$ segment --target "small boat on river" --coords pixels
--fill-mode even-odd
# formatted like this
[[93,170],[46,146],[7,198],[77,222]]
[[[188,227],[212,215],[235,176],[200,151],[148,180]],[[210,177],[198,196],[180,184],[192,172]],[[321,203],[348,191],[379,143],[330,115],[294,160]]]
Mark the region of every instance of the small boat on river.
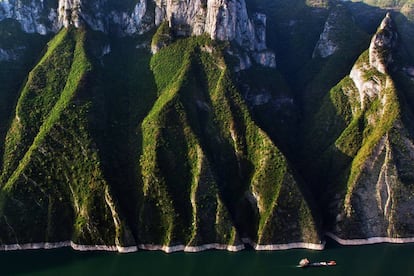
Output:
[[317,267],[330,266],[334,266],[336,265],[336,261],[333,260],[329,261],[313,262],[313,263],[311,262],[306,258],[302,259],[301,259],[297,267],[303,268],[312,267]]

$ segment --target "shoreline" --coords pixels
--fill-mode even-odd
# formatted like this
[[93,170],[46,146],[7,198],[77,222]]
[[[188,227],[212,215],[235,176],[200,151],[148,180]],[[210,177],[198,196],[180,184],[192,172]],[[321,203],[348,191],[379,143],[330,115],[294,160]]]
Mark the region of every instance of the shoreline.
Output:
[[300,249],[323,250],[326,242],[319,244],[300,242],[281,244],[258,245],[249,239],[242,239],[245,244],[234,245],[220,244],[218,243],[206,244],[198,246],[194,246],[178,245],[172,246],[145,244],[140,244],[136,246],[124,247],[116,245],[83,245],[77,244],[71,241],[67,241],[51,243],[47,242],[41,243],[32,243],[18,244],[0,245],[0,251],[36,250],[39,249],[55,249],[59,248],[70,247],[74,250],[79,251],[105,251],[123,253],[127,253],[136,252],[140,250],[145,251],[162,251],[166,253],[180,252],[185,252],[194,253],[209,250],[223,250],[231,252],[238,252],[246,249],[245,243],[249,245],[256,251],[276,251],[292,249]]
[[410,243],[414,243],[414,238],[401,238],[379,237],[374,237],[362,239],[343,239],[330,232],[328,232],[324,234],[338,243],[342,245],[348,246],[357,245],[366,245],[382,243],[401,244]]
[[323,240],[323,242],[319,244],[313,243],[299,242],[295,242],[283,244],[272,244],[264,245],[258,244],[250,240],[250,239],[245,238],[241,240],[246,244],[249,244],[254,249],[257,251],[276,251],[294,249],[304,249],[317,250],[319,251],[324,249],[325,247],[325,243]]
[[[198,246],[193,246],[179,245],[171,246],[147,244],[141,244],[134,246],[125,247],[117,245],[85,245],[77,244],[71,241],[55,242],[32,243],[18,244],[0,245],[0,251],[16,251],[20,250],[55,249],[69,247],[77,251],[105,251],[123,253],[130,253],[140,251],[161,251],[166,253],[183,252],[194,253],[209,250],[223,250],[231,252],[238,252],[246,249],[247,244],[257,251],[277,251],[293,249],[305,249],[321,251],[325,249],[325,240],[321,244],[301,242],[297,242],[282,244],[273,244],[261,245],[254,242],[247,238],[242,238],[243,244],[235,245],[220,244],[218,243],[205,244]],[[414,238],[400,238],[378,237],[374,237],[363,239],[343,239],[328,231],[325,235],[341,245],[346,246],[368,245],[372,244],[385,243],[401,244],[410,243],[414,243]]]

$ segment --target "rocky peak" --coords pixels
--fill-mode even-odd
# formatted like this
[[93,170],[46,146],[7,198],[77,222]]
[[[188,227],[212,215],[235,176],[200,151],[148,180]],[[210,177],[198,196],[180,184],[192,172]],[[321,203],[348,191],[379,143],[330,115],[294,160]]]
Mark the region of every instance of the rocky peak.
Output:
[[382,73],[386,73],[387,69],[392,61],[392,50],[396,45],[397,40],[398,36],[392,20],[390,13],[387,13],[376,33],[373,37],[369,49],[369,62],[371,66],[375,68]]
[[67,28],[71,25],[75,25],[73,26],[78,27],[81,25],[81,1],[79,0],[59,0],[58,9],[58,19],[60,24]]
[[251,57],[258,63],[266,66],[273,67],[276,65],[274,53],[268,50],[266,44],[266,15],[259,13],[253,14],[252,18],[249,18],[245,1],[243,0],[195,0],[191,1],[161,0],[156,0],[155,23],[157,25],[164,21],[168,22],[170,27],[179,35],[200,35],[206,32],[213,39],[224,41],[235,41],[236,43],[252,53]]
[[[362,58],[354,65],[350,73],[350,76],[354,83],[359,93],[360,110],[364,110],[369,102],[376,98],[380,98],[382,102],[386,102],[386,95],[383,91],[390,84],[386,77],[390,66],[393,60],[392,56],[393,50],[397,42],[397,33],[390,15],[391,14],[387,13],[376,33],[373,37],[368,52],[368,57]],[[378,71],[379,72],[372,72],[374,69]]]
[[337,40],[338,33],[343,33],[348,26],[342,21],[344,21],[343,17],[348,15],[348,11],[346,9],[342,4],[338,4],[330,13],[325,23],[323,31],[320,35],[319,39],[314,49],[312,56],[313,58],[320,57],[325,58],[331,56],[339,50],[339,44]]

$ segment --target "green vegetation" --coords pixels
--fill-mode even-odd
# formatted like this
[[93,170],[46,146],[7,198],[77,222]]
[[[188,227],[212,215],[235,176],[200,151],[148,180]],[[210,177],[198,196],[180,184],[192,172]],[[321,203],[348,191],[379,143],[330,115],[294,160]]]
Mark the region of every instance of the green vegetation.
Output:
[[[303,231],[309,233],[312,241],[319,241],[317,227],[288,162],[269,137],[254,122],[233,81],[234,76],[228,71],[222,52],[224,46],[212,41],[206,36],[178,40],[151,58],[145,50],[135,49],[136,39],[109,40],[97,33],[86,30],[64,29],[50,41],[44,55],[30,73],[17,102],[15,117],[6,138],[0,206],[0,235],[2,243],[11,243],[17,238],[19,242],[57,241],[70,239],[78,243],[132,245],[139,243],[169,245],[181,244],[194,245],[209,243],[239,244],[242,235],[260,243],[277,243],[286,241],[288,232],[294,232],[294,240],[301,241]],[[289,204],[282,207],[287,211],[293,210],[293,218],[300,221],[300,229],[292,228],[288,222],[276,214],[284,198],[289,198]],[[103,58],[96,49],[104,46],[111,42],[111,53]],[[126,65],[116,57],[130,52],[134,53]],[[33,231],[25,231],[33,222],[39,226]],[[283,238],[273,236],[274,228]]]
[[[389,166],[388,163],[383,167],[378,169],[374,167],[384,157],[384,163],[391,162],[382,152],[381,145],[388,142],[391,134],[400,123],[402,118],[400,93],[395,86],[393,78],[389,75],[384,75],[369,65],[368,50],[358,58],[354,68],[362,71],[362,81],[374,83],[378,86],[374,92],[358,91],[352,79],[348,77],[344,78],[341,82],[330,91],[330,98],[326,97],[322,107],[313,119],[314,125],[310,126],[307,138],[312,144],[308,157],[322,155],[320,163],[310,168],[326,167],[330,170],[325,174],[326,180],[321,188],[329,190],[323,200],[329,203],[329,197],[338,193],[344,194],[343,206],[334,212],[339,213],[343,212],[346,216],[346,222],[339,222],[341,232],[350,237],[358,237],[366,235],[361,227],[365,224],[364,218],[365,212],[370,212],[374,210],[366,211],[356,190],[370,184],[368,176],[375,178],[376,173]],[[324,133],[324,139],[314,139],[315,136],[322,135]],[[316,174],[314,179],[321,179],[323,174]],[[335,165],[328,165],[331,160],[335,160]],[[381,174],[376,181],[381,182]],[[320,134],[316,134],[320,125]],[[379,170],[374,174],[373,170]],[[364,97],[359,96],[362,92]]]
[[[88,132],[87,116],[90,104],[81,100],[80,96],[86,87],[87,77],[93,68],[85,52],[86,31],[62,30],[49,45],[49,49],[32,72],[23,90],[16,108],[16,118],[12,127],[17,134],[10,130],[7,138],[5,161],[10,164],[18,164],[17,167],[6,166],[3,177],[10,175],[1,190],[2,198],[0,213],[2,218],[1,237],[8,243],[16,239],[20,242],[58,241],[71,239],[79,243],[113,244],[115,230],[111,212],[106,202],[109,195],[105,194],[106,185],[101,170],[99,160]],[[59,64],[63,65],[62,70],[68,65],[66,75],[54,69]],[[20,145],[16,153],[16,139]],[[37,77],[47,75],[42,79]],[[14,150],[7,150],[10,146]],[[7,171],[13,169],[12,174]]]
[[[279,218],[271,220],[272,214],[278,210],[276,202],[288,196],[295,202],[306,202],[295,184],[283,194],[278,191],[285,185],[290,185],[295,182],[286,159],[269,138],[253,121],[228,72],[223,58],[219,52],[208,53],[205,49],[212,47],[212,43],[206,36],[181,40],[164,49],[154,56],[151,63],[160,96],[143,123],[143,155],[140,160],[144,182],[144,196],[152,198],[147,202],[158,202],[161,227],[157,233],[164,235],[160,241],[164,244],[173,244],[178,240],[184,240],[191,243],[195,237],[206,240],[197,233],[197,226],[205,224],[197,220],[198,210],[205,208],[205,204],[210,204],[210,211],[220,214],[224,211],[214,210],[215,203],[197,203],[192,196],[199,186],[205,184],[199,181],[204,166],[208,167],[209,182],[215,192],[210,194],[211,198],[218,197],[215,202],[221,201],[230,214],[231,224],[223,220],[226,226],[216,227],[216,231],[231,231],[223,235],[234,241],[234,228],[240,233],[248,233],[251,238],[261,243],[272,242],[283,242],[269,234],[265,235],[265,229],[284,229],[289,226]],[[257,206],[251,204],[254,193],[260,199]],[[314,225],[303,225],[316,234]],[[295,239],[302,240],[300,231],[295,234]],[[255,215],[255,208],[259,209],[259,216]],[[289,210],[293,210],[294,206],[288,206]],[[199,162],[205,158],[204,165]],[[192,209],[192,214],[187,211]],[[300,219],[300,214],[295,218]]]
[[[0,21],[0,48],[16,52],[16,60],[0,61],[0,244],[69,241],[84,244],[130,246],[143,244],[165,246],[214,244],[240,245],[246,237],[259,245],[298,242],[319,243],[322,230],[333,230],[347,237],[359,238],[371,235],[371,222],[391,227],[380,235],[399,236],[412,235],[410,214],[400,215],[398,210],[411,210],[414,187],[413,159],[414,104],[411,56],[409,19],[399,15],[395,25],[406,28],[401,33],[401,48],[379,52],[378,56],[393,54],[394,66],[385,75],[369,65],[368,45],[370,38],[361,28],[362,24],[355,14],[354,4],[304,0],[280,1],[261,1],[249,0],[250,11],[266,12],[268,17],[268,46],[276,52],[278,69],[257,66],[238,72],[233,72],[237,54],[245,50],[228,42],[211,41],[208,35],[185,38],[176,37],[166,22],[142,36],[115,37],[85,28],[60,30],[41,52],[49,37],[21,33],[19,24],[10,20]],[[323,58],[314,50],[326,25],[330,31],[321,36],[337,46],[337,52]],[[137,0],[105,5],[105,9],[132,10]],[[409,9],[408,1],[372,3],[376,5],[395,5]],[[361,73],[347,77],[352,68]],[[9,80],[7,76],[16,71],[22,71]],[[392,202],[392,208],[386,211],[386,201]],[[33,49],[20,47],[34,44]],[[158,53],[151,55],[149,46]]]
[[[0,61],[0,161],[0,171],[3,166],[2,158],[3,157],[5,137],[11,124],[12,112],[16,102],[21,84],[26,77],[31,67],[36,60],[40,53],[42,48],[50,37],[31,34],[26,34],[21,31],[18,23],[11,20],[3,20],[0,24],[0,48],[7,51],[14,53],[15,57],[10,60],[4,60]],[[30,48],[26,46],[30,44]]]
[[159,50],[159,49],[168,45],[172,43],[173,39],[173,34],[170,28],[169,27],[169,23],[165,20],[158,28],[152,39],[151,48]]

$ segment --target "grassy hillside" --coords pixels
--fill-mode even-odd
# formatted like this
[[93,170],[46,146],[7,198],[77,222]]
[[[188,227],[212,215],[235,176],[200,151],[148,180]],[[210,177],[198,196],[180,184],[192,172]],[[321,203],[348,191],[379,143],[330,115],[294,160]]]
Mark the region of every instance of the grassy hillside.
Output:
[[[5,137],[11,122],[13,109],[16,103],[21,85],[33,65],[41,54],[42,48],[50,37],[31,34],[26,34],[20,30],[18,23],[11,20],[5,20],[0,23],[0,48],[8,54],[8,57],[0,57],[0,154],[0,161],[3,158],[4,144]],[[0,168],[2,168],[3,162],[1,162]]]
[[112,244],[115,236],[113,216],[110,204],[111,200],[110,190],[103,178],[99,158],[89,135],[87,116],[90,104],[80,96],[86,89],[92,66],[85,52],[86,35],[85,31],[77,31],[69,29],[61,31],[49,44],[46,53],[30,74],[17,104],[15,118],[6,139],[5,164],[2,179],[0,208],[2,229],[1,240],[5,243],[17,243],[66,240],[71,239],[76,242],[106,244]]
[[[137,48],[145,37],[139,40],[128,38],[111,40],[100,34],[86,30],[64,29],[50,41],[44,55],[30,73],[18,99],[14,118],[6,138],[0,197],[1,243],[9,243],[72,240],[78,243],[120,245],[149,244],[172,245],[178,244],[197,245],[209,243],[240,244],[245,236],[260,244],[282,243],[294,241],[319,242],[318,225],[293,171],[287,160],[267,135],[254,122],[234,83],[218,44],[205,37],[182,39],[164,48],[150,59],[149,50]],[[98,49],[111,49],[103,55]]]
[[[403,176],[411,163],[401,152],[402,147],[406,153],[413,151],[409,145],[412,140],[412,125],[402,118],[411,118],[412,114],[407,105],[405,94],[408,88],[394,83],[404,83],[398,75],[382,74],[369,65],[368,50],[359,57],[352,71],[361,73],[363,80],[355,79],[356,74],[351,73],[351,77],[347,77],[331,90],[318,113],[314,116],[313,124],[308,135],[310,149],[308,162],[315,162],[309,168],[309,175],[315,179],[324,179],[317,188],[323,192],[319,201],[328,204],[339,204],[340,208],[327,211],[332,220],[328,224],[334,225],[337,234],[350,238],[377,236],[403,237],[412,235],[413,230],[402,212],[413,213],[407,207],[411,202],[412,189],[411,191],[412,178]],[[355,81],[375,84],[375,92],[361,91],[360,85]],[[314,160],[313,156],[320,156],[319,160]],[[402,191],[408,194],[403,195]]]
[[[268,45],[276,53],[278,69],[257,66],[237,72],[232,71],[237,57],[231,55],[232,43],[213,41],[207,36],[177,38],[165,23],[143,35],[120,37],[92,31],[86,27],[63,29],[53,37],[23,34],[14,21],[0,21],[0,130],[0,244],[71,241],[83,244],[130,246],[138,245],[189,246],[217,243],[238,246],[246,238],[260,245],[300,242],[320,243],[322,231],[329,230],[344,238],[363,238],[375,236],[398,237],[414,236],[414,160],[414,117],[412,24],[410,20],[411,1],[374,1],[362,3],[327,1],[251,1],[247,2],[250,12],[266,12]],[[369,41],[387,11],[371,5],[397,9],[392,14],[399,37],[385,49],[377,45],[377,60],[385,64],[386,70],[381,73],[369,59]],[[104,9],[130,10],[138,1],[130,0]],[[383,39],[387,38],[387,31],[380,30]]]
[[[143,209],[146,210],[158,202],[160,225],[157,232],[163,236],[160,242],[171,244],[178,240],[184,240],[189,243],[196,237],[205,241],[219,235],[218,228],[232,230],[224,235],[230,239],[225,243],[234,243],[235,233],[239,236],[246,236],[261,243],[277,243],[286,242],[288,231],[297,240],[303,240],[303,235],[299,228],[292,229],[289,223],[280,218],[277,213],[282,210],[292,212],[292,220],[296,221],[309,231],[310,235],[305,238],[316,241],[318,237],[314,222],[306,201],[303,197],[286,159],[264,132],[259,129],[252,120],[246,107],[232,82],[231,76],[220,53],[215,51],[208,39],[202,37],[179,41],[161,51],[153,57],[151,64],[160,95],[149,114],[143,122],[144,148],[141,164],[143,172],[145,203]],[[207,225],[197,216],[211,212],[205,218],[217,216],[219,204],[228,210],[220,221],[226,225],[216,225],[216,235],[213,231],[208,238],[199,236],[198,225]],[[207,184],[209,201],[198,201],[194,196],[198,189]],[[279,208],[279,200],[284,201]],[[201,181],[207,178],[208,182]]]

